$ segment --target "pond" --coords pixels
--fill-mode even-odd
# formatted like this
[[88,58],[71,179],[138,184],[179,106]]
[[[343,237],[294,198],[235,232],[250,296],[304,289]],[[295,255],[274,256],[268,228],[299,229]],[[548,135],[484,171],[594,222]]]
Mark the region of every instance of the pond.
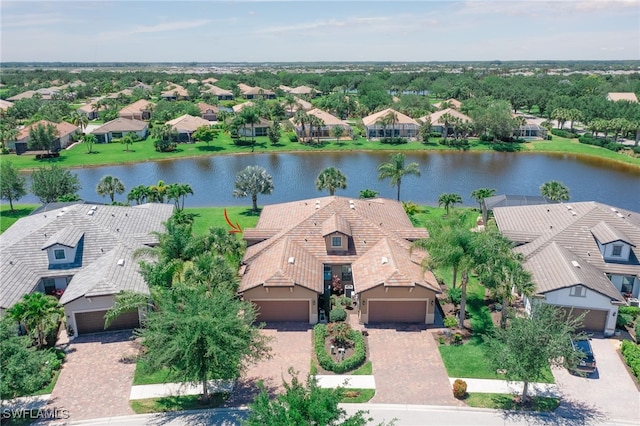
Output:
[[[419,162],[421,177],[407,176],[402,181],[401,198],[421,204],[436,205],[439,193],[457,193],[462,196],[465,205],[476,205],[470,196],[472,190],[482,187],[496,188],[498,194],[539,195],[539,185],[550,180],[562,181],[570,190],[571,201],[596,201],[640,212],[640,169],[609,161],[567,154],[540,154],[485,152],[480,153],[458,152],[406,152],[406,162]],[[314,180],[324,168],[333,166],[342,170],[347,175],[347,189],[337,191],[336,195],[357,197],[360,190],[368,188],[378,191],[382,197],[396,198],[396,189],[386,180],[379,182],[377,170],[379,164],[389,160],[389,152],[306,152],[299,153],[250,154],[215,156],[79,169],[75,169],[82,183],[81,199],[108,202],[107,198],[99,197],[94,190],[98,182],[104,175],[113,175],[123,181],[127,189],[140,184],[151,185],[162,179],[167,183],[190,183],[195,194],[187,199],[187,207],[245,205],[251,205],[250,199],[239,199],[232,196],[236,173],[248,165],[261,165],[273,176],[275,189],[272,195],[257,197],[261,205],[329,195],[316,189]],[[37,202],[36,197],[30,194],[20,202]],[[126,193],[116,197],[117,201],[126,201]]]

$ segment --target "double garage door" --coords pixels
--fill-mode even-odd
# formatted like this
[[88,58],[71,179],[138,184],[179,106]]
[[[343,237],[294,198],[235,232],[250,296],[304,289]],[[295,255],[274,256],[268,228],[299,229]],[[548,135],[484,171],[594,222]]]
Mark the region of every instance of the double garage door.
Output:
[[105,330],[104,323],[105,325],[104,316],[107,311],[103,309],[102,311],[98,311],[75,313],[76,324],[78,334],[84,334],[120,330],[131,329],[139,327],[139,316],[137,310],[124,313],[111,323],[109,327]]
[[257,321],[264,322],[309,322],[309,300],[283,301],[251,300],[256,305],[258,312]]
[[572,317],[576,317],[586,312],[587,312],[584,318],[582,330],[601,333],[605,330],[606,323],[608,311],[589,309],[591,310],[574,308],[572,309],[564,307],[562,308],[566,315],[571,314]]
[[368,303],[368,323],[394,322],[407,323],[419,323],[424,324],[426,320],[426,315],[427,301],[374,301],[370,300]]

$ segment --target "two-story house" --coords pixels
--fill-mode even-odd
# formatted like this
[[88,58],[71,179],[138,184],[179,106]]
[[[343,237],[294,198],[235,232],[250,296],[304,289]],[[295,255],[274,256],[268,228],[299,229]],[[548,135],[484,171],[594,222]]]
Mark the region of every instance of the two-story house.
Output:
[[536,300],[560,306],[576,315],[585,313],[584,329],[610,335],[614,333],[619,305],[637,304],[640,293],[640,217],[638,213],[624,210],[595,202],[579,202],[567,204],[548,204],[494,208],[493,212],[499,230],[518,245],[513,249],[525,257],[524,265],[532,274],[537,289],[533,298],[525,300],[528,305]]

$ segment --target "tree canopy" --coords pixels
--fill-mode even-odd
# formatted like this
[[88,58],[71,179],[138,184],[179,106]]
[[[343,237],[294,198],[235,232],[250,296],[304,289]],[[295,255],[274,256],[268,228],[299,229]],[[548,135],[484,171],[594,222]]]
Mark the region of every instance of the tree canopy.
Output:
[[558,181],[552,180],[547,182],[546,182],[540,187],[541,195],[546,198],[552,201],[561,202],[568,201],[570,197],[569,194],[569,189],[565,185]]
[[77,193],[81,188],[81,184],[77,175],[56,165],[52,165],[49,167],[41,167],[32,173],[32,177],[31,192],[40,199],[41,203],[48,203],[57,201],[62,198],[68,196],[73,196],[77,197]]
[[342,171],[334,167],[330,167],[323,170],[318,176],[316,180],[316,188],[321,191],[322,190],[328,190],[330,196],[334,196],[336,189],[346,189],[346,177]]
[[402,153],[397,153],[393,154],[390,154],[390,161],[379,165],[378,170],[379,173],[378,178],[381,180],[389,178],[391,186],[397,186],[397,200],[400,201],[400,190],[403,177],[407,175],[411,175],[420,176],[419,164],[415,162],[405,165],[405,155]]
[[274,189],[273,180],[272,178],[262,166],[248,166],[236,174],[235,187],[232,196],[242,198],[251,197],[252,201],[252,207],[253,211],[258,211],[257,200],[258,194],[262,194],[267,195],[272,193]]
[[18,200],[26,195],[26,178],[19,173],[11,161],[2,158],[0,165],[0,198],[9,201],[11,211],[14,211],[13,202]]

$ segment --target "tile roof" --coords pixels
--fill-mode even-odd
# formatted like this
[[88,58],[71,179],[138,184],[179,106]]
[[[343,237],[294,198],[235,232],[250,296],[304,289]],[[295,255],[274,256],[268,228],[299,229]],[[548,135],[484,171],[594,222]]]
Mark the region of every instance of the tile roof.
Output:
[[390,108],[384,110],[370,115],[363,118],[362,121],[365,126],[369,126],[376,125],[376,123],[390,112],[395,112],[397,119],[396,125],[407,124],[411,124],[416,126],[420,126],[418,122],[412,118],[406,115],[396,111]]
[[209,89],[204,92],[207,93],[211,93],[217,96],[232,96],[233,92],[229,90],[223,89],[212,85]]
[[637,95],[633,92],[609,92],[607,96],[607,99],[611,101],[626,101],[636,103],[638,103],[638,99]]
[[[600,276],[607,274],[640,276],[640,217],[638,213],[615,208],[607,205],[595,202],[579,202],[567,204],[548,204],[506,207],[498,207],[493,210],[498,227],[503,234],[520,245],[513,249],[523,255],[528,265],[538,265],[536,269],[532,269],[534,280],[538,285],[538,277],[544,274],[544,264],[551,259],[546,247],[555,244],[575,257],[584,269],[595,268]],[[621,240],[631,245],[631,254],[628,262],[616,261],[606,261],[601,253],[597,238],[613,241]],[[558,288],[566,287],[562,277],[558,275],[553,284],[545,283],[547,289],[554,285]],[[613,294],[606,291],[600,291],[604,294]],[[571,256],[565,255],[565,260]],[[587,286],[591,283],[581,283]]]
[[447,114],[455,118],[458,118],[464,122],[471,122],[472,120],[470,117],[452,108],[448,108],[443,110],[437,111],[433,113],[420,118],[420,120],[424,122],[429,121],[433,125],[443,125],[445,121],[441,121],[443,116]]
[[443,106],[447,106],[447,108],[451,108],[458,109],[462,106],[462,103],[458,100],[454,98],[450,98],[445,101],[436,103],[435,102],[434,107],[439,108]]
[[247,107],[251,107],[255,105],[253,102],[249,101],[247,102],[241,103],[233,106],[232,108],[234,113],[236,113],[240,112],[243,108]]
[[112,132],[138,132],[143,130],[147,128],[147,123],[142,121],[132,119],[128,119],[120,117],[108,122],[97,128],[92,131],[93,134],[104,134]]
[[[307,111],[307,115],[311,115],[315,116],[319,118],[323,121],[325,126],[343,126],[347,127],[346,123],[335,116],[327,112],[317,108]],[[293,116],[290,120],[293,123],[295,119]]]
[[209,127],[210,125],[209,121],[204,119],[200,117],[196,117],[186,114],[175,119],[171,120],[165,123],[167,124],[180,133],[191,133],[196,131],[200,127],[204,126]]
[[40,120],[27,126],[23,128],[19,131],[18,136],[16,140],[21,140],[26,138],[29,136],[31,129],[41,125],[47,126],[45,125],[51,124],[55,127],[58,132],[58,138],[61,138],[65,136],[75,132],[79,130],[78,127],[70,123],[63,121],[59,123],[55,123],[45,120]]
[[519,195],[508,195],[502,194],[485,198],[484,203],[487,209],[491,210],[495,207],[520,206],[524,205],[547,204],[551,201],[541,196]]
[[139,114],[144,111],[148,111],[152,109],[155,104],[145,99],[141,99],[124,107],[119,111],[119,115],[132,115]]
[[[63,296],[62,303],[66,303],[85,294],[98,291],[105,293],[108,285],[112,294],[121,290],[147,291],[146,285],[137,271],[137,261],[132,258],[133,251],[145,245],[155,244],[157,240],[151,231],[164,231],[163,223],[172,215],[174,207],[169,204],[146,204],[132,207],[83,204],[75,204],[58,209],[31,215],[20,219],[0,236],[0,308],[8,308],[24,295],[33,292],[41,278],[74,276]],[[66,245],[78,244],[77,263],[68,264],[64,267],[51,268],[45,248],[56,242]],[[96,282],[106,279],[110,284],[101,283],[99,291]],[[117,260],[124,259],[124,267],[117,265]]]
[[217,113],[218,111],[218,107],[201,102],[197,104],[197,106],[201,113],[205,113],[209,111],[211,111]]
[[273,91],[259,87],[253,87],[239,82],[238,87],[243,95],[259,95],[263,94],[270,95],[276,94]]
[[9,101],[2,99],[0,99],[0,110],[6,110],[12,106],[13,106],[13,103]]
[[[351,200],[345,197],[331,196],[319,198],[265,206],[256,227],[245,230],[247,240],[265,239],[248,247],[243,260],[247,267],[240,284],[240,292],[262,285],[267,285],[266,280],[281,285],[294,283],[321,293],[323,287],[322,264],[347,264],[356,262],[383,240],[387,240],[383,245],[386,256],[394,260],[393,265],[401,269],[395,274],[387,274],[381,279],[391,285],[399,285],[407,279],[413,283],[439,289],[434,279],[424,275],[419,264],[424,256],[411,256],[409,241],[428,236],[425,229],[413,227],[401,204],[397,201],[385,199]],[[335,230],[350,236],[347,254],[328,253],[324,236]],[[354,275],[356,291],[361,291],[360,282],[364,286],[374,282],[365,275],[358,277]],[[364,261],[360,270],[364,274],[367,270]],[[292,256],[294,261],[293,267],[287,262]],[[302,266],[299,272],[292,272]]]

